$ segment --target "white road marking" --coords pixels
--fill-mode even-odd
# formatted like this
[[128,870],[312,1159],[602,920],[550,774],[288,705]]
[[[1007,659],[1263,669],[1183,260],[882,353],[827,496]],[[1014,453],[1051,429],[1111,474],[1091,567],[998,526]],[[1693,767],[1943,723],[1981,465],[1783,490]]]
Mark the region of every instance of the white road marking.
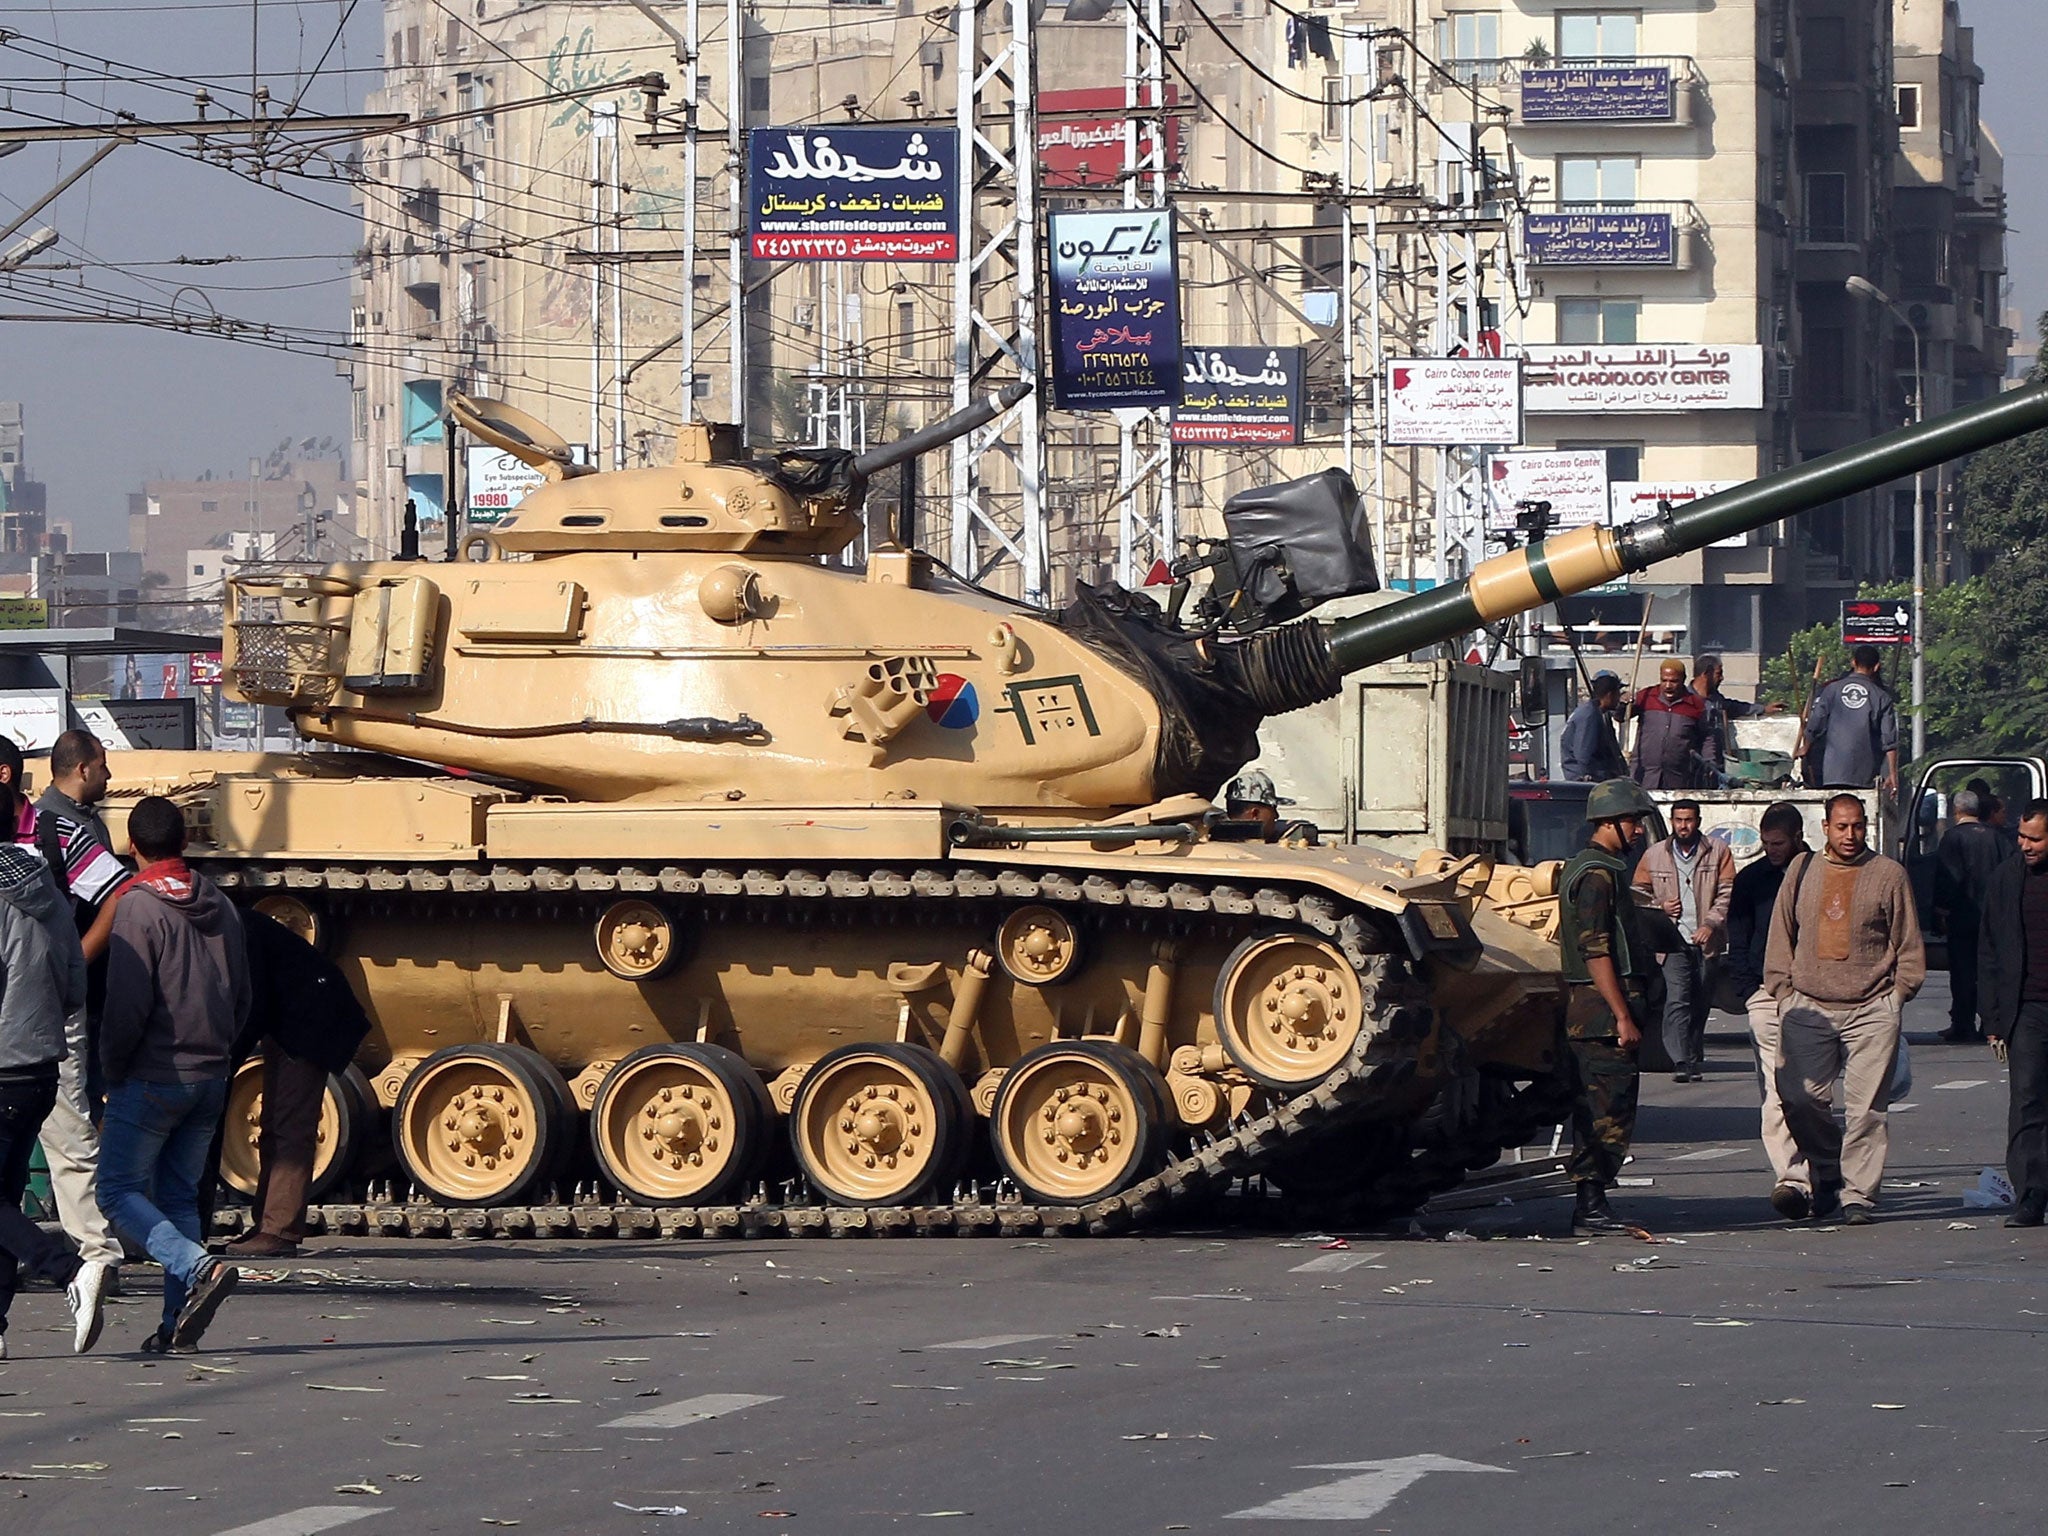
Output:
[[389,1507],[356,1505],[318,1505],[305,1507],[219,1533],[219,1536],[311,1536],[376,1515],[389,1512]]
[[973,1351],[1006,1348],[1051,1337],[1043,1334],[1026,1334],[1022,1335],[997,1335],[959,1340],[925,1346],[927,1349]]
[[1738,1155],[1742,1148],[1713,1147],[1673,1156],[1668,1161],[1679,1162],[1708,1161]]
[[1292,1267],[1290,1272],[1305,1273],[1343,1272],[1375,1261],[1382,1257],[1382,1251],[1351,1252],[1347,1251],[1334,1251],[1321,1254],[1305,1262]]
[[1328,1470],[1359,1474],[1285,1496],[1264,1505],[1231,1513],[1229,1519],[1362,1521],[1378,1514],[1405,1490],[1431,1472],[1470,1472],[1509,1473],[1508,1469],[1429,1454],[1401,1458],[1303,1467],[1296,1470]]
[[624,1416],[605,1423],[600,1427],[608,1429],[670,1429],[720,1417],[779,1400],[777,1396],[742,1394],[707,1394],[660,1407]]
[[1963,1090],[1985,1085],[1987,1080],[1975,1079],[1965,1079],[1952,1081],[1933,1085],[1936,1090]]

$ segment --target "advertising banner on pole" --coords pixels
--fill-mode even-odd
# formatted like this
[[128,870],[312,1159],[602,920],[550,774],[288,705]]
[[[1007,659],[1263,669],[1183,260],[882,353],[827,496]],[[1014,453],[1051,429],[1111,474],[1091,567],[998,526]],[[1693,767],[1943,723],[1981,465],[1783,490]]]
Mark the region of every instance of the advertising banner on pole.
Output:
[[959,253],[958,132],[953,128],[838,125],[755,129],[749,135],[748,195],[750,252],[754,258],[784,261],[953,261]]
[[[525,497],[547,481],[542,472],[512,454],[490,445],[475,444],[465,447],[466,518],[471,527],[494,526],[517,507]],[[571,460],[579,465],[589,463],[587,444],[570,444]]]
[[1188,348],[1184,355],[1182,403],[1174,410],[1171,436],[1177,444],[1294,445],[1300,442],[1304,395],[1304,349],[1254,347]]
[[1487,358],[1393,359],[1388,364],[1386,402],[1387,442],[1401,446],[1518,446],[1523,440],[1521,366],[1519,360]]
[[1053,388],[1056,407],[1066,410],[1099,410],[1177,405],[1182,397],[1180,321],[1172,211],[1168,209],[1051,213],[1049,223],[1054,321]]
[[[1664,502],[1675,508],[1745,483],[1737,479],[1690,482],[1666,481],[1616,481],[1611,488],[1611,515],[1614,523],[1619,524],[1655,516]],[[1744,533],[1714,541],[1710,547],[1727,548],[1746,547],[1750,535]]]
[[467,517],[471,526],[494,526],[530,492],[546,481],[542,473],[510,453],[489,445],[471,445],[465,449]]
[[[1126,91],[1123,86],[1041,91],[1039,95],[1038,150],[1041,189],[1055,193],[1065,188],[1118,186],[1125,170]],[[1179,120],[1140,117],[1137,121],[1137,146],[1140,163],[1147,163],[1164,127],[1164,164],[1171,170],[1180,160]],[[1178,87],[1170,82],[1165,87],[1165,103],[1170,110],[1177,101]]]
[[1841,601],[1841,643],[1846,647],[1865,645],[1911,645],[1913,641],[1913,613],[1909,599],[1858,599]]
[[1490,531],[1515,531],[1521,503],[1547,501],[1550,505],[1550,533],[1608,521],[1609,510],[1608,458],[1604,449],[1510,452],[1497,454],[1488,459],[1489,483],[1487,526]]

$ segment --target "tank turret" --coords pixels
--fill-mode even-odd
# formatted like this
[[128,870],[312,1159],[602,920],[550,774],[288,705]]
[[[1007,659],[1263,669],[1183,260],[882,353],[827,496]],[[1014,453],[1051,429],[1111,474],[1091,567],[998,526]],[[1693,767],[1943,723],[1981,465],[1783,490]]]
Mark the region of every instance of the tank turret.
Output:
[[1024,814],[1122,811],[1188,793],[1207,795],[1256,754],[1260,720],[1332,696],[1343,675],[2048,424],[2048,386],[2029,387],[1631,525],[1579,528],[1486,561],[1461,582],[1397,600],[1331,626],[1302,616],[1325,598],[1379,586],[1354,489],[1337,470],[1234,498],[1224,513],[1229,536],[1203,561],[1215,582],[1196,625],[1118,588],[1084,589],[1065,614],[1050,616],[980,588],[917,550],[873,548],[863,573],[820,563],[858,537],[869,476],[985,423],[1019,396],[1020,384],[901,441],[859,456],[828,449],[750,455],[726,428],[685,427],[674,466],[596,473],[570,463],[567,445],[535,420],[490,402],[455,399],[456,420],[539,467],[550,479],[454,562],[349,565],[235,578],[227,666],[242,698],[285,705],[307,737],[509,778],[585,798],[856,804],[917,800]]

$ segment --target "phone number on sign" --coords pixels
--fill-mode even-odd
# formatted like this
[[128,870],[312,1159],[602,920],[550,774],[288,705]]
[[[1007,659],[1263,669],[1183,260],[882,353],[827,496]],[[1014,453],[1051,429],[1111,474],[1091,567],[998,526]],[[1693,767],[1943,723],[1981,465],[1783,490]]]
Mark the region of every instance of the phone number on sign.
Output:
[[756,258],[791,260],[857,260],[870,259],[946,261],[956,259],[958,248],[957,238],[950,234],[931,236],[901,235],[897,236],[783,235],[756,233],[752,240],[752,255]]

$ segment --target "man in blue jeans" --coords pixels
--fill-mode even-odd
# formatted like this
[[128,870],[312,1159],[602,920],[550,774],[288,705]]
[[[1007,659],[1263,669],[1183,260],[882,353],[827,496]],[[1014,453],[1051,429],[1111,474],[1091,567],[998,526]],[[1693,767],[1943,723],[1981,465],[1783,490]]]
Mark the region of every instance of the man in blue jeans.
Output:
[[184,863],[186,828],[180,808],[165,798],[150,795],[137,802],[128,819],[128,835],[140,868],[115,910],[99,1048],[108,1091],[101,1141],[99,1199],[114,1227],[142,1245],[166,1272],[162,1325],[142,1347],[153,1354],[191,1351],[239,1277],[234,1267],[208,1255],[200,1245],[199,1188],[209,1173],[209,1148],[226,1099],[233,1043],[249,1011],[251,994],[240,919],[215,886]]

